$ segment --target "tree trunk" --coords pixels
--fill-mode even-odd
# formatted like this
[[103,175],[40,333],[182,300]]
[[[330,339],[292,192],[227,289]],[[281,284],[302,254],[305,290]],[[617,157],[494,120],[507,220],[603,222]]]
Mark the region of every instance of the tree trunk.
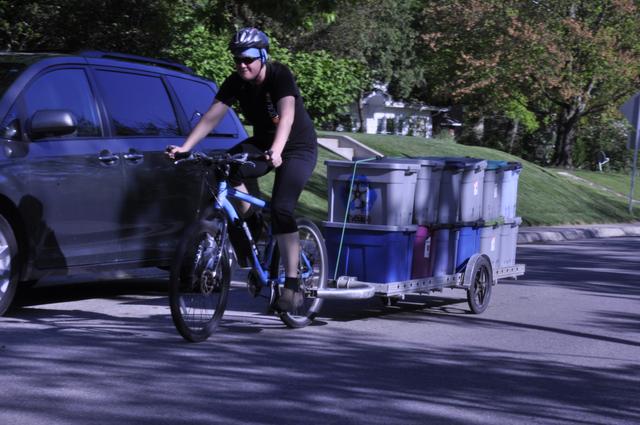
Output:
[[366,131],[366,126],[363,108],[363,97],[364,93],[362,92],[361,92],[358,99],[357,106],[359,122],[359,126],[358,131],[360,133],[365,133]]
[[518,133],[519,127],[519,120],[517,119],[513,121],[513,125],[510,132],[509,143],[508,151],[509,153],[513,153],[513,146]]
[[485,117],[483,113],[473,126],[472,130],[472,134],[475,140],[474,144],[483,146],[484,141],[485,127]]
[[576,126],[581,116],[584,109],[581,105],[563,109],[559,115],[557,123],[557,140],[556,144],[554,165],[560,167],[569,168],[573,168],[572,156],[574,144],[576,136]]

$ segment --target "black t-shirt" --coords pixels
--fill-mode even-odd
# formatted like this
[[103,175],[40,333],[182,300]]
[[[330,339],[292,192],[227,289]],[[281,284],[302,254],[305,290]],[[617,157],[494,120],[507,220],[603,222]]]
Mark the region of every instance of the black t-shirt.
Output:
[[277,104],[280,99],[287,96],[293,96],[295,100],[295,116],[290,135],[285,147],[285,152],[297,149],[315,149],[317,139],[313,123],[304,106],[303,100],[292,73],[285,65],[275,62],[268,62],[265,79],[262,84],[258,85],[245,81],[235,72],[225,79],[215,98],[230,107],[237,100],[245,117],[254,128],[254,137],[258,142],[260,148],[266,150],[270,148],[274,138],[278,119]]

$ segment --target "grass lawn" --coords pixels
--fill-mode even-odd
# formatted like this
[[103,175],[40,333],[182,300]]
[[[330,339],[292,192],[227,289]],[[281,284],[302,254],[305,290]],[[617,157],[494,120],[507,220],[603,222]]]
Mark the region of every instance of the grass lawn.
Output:
[[[570,172],[579,177],[590,181],[596,184],[607,188],[615,192],[622,194],[628,198],[630,191],[631,173],[609,172],[598,172],[579,170],[574,170]],[[636,175],[633,200],[640,200],[640,176]]]

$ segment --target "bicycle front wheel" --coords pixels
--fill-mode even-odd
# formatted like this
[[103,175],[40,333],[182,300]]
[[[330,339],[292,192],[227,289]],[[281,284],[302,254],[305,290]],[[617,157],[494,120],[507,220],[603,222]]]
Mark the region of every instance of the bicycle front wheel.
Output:
[[182,337],[191,342],[198,342],[206,340],[213,332],[220,322],[226,306],[230,284],[230,267],[227,251],[223,248],[225,228],[224,218],[214,218],[198,221],[188,228],[178,246],[176,254],[171,270],[169,298],[172,317],[175,326]]
[[[299,229],[300,245],[299,274],[301,278],[301,286],[304,292],[304,302],[300,308],[291,312],[280,312],[280,318],[289,328],[300,328],[309,325],[320,311],[323,300],[316,297],[316,291],[321,288],[325,288],[327,284],[328,272],[328,261],[327,252],[323,236],[317,226],[309,219],[301,218],[296,221]],[[277,268],[279,276],[284,276],[284,268],[280,260],[279,250],[276,245],[272,259],[272,271]]]

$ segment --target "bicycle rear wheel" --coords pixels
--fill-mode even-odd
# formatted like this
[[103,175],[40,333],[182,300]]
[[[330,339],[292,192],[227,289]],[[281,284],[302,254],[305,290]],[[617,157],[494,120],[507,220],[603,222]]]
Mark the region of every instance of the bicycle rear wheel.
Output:
[[[317,289],[326,287],[328,274],[328,261],[327,252],[323,236],[318,228],[310,219],[301,218],[297,220],[299,230],[301,253],[299,263],[299,276],[301,276],[301,286],[304,292],[304,301],[301,307],[291,312],[283,312],[279,313],[281,319],[289,328],[301,328],[309,325],[320,311],[323,301],[315,296]],[[272,274],[276,269],[279,276],[284,276],[284,268],[280,260],[279,251],[276,244],[272,259]]]
[[213,332],[218,325],[226,307],[230,284],[230,267],[227,250],[223,249],[225,225],[224,218],[214,218],[196,222],[188,228],[179,244],[171,270],[169,298],[172,317],[175,326],[182,337],[191,342],[198,342],[206,340]]

